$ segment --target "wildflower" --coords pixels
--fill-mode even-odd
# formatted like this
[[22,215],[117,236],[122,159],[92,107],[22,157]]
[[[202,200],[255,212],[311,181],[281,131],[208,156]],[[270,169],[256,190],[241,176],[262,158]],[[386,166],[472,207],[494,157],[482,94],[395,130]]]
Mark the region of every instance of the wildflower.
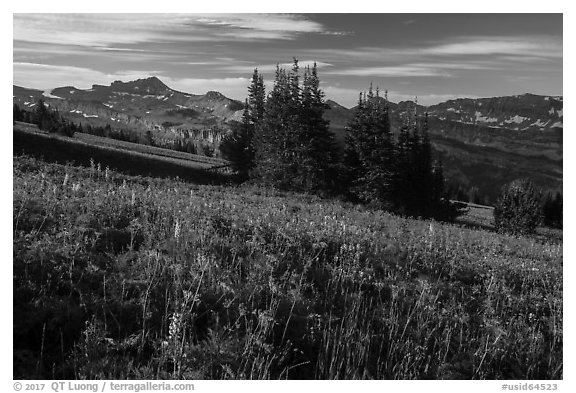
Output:
[[172,341],[178,340],[179,338],[182,326],[182,314],[177,312],[176,312],[171,316],[171,321],[169,327],[169,340]]
[[176,220],[175,229],[175,234],[174,232],[175,239],[178,239],[180,237],[180,233],[181,229],[180,224],[178,220]]
[[68,182],[69,178],[69,176],[67,172],[66,174],[63,182],[63,186],[66,186]]
[[135,204],[135,193],[136,192],[132,191],[131,201],[131,205],[134,206]]
[[110,170],[108,166],[105,169],[105,177],[106,181],[108,180],[109,176],[109,174]]

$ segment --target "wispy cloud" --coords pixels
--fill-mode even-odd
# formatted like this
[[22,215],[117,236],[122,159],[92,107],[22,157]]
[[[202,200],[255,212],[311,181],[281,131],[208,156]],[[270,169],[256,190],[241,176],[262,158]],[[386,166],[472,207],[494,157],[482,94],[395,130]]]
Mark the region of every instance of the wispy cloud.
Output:
[[96,47],[117,44],[131,44],[161,39],[173,26],[182,26],[187,19],[178,15],[164,15],[142,14],[131,15],[123,14],[14,14],[14,39],[29,42],[87,46]]
[[328,48],[320,48],[308,49],[306,53],[312,53],[329,61],[333,59],[361,61],[409,61],[439,58],[467,58],[471,61],[482,61],[481,56],[519,61],[524,61],[528,62],[535,58],[544,58],[557,59],[563,57],[562,44],[556,37],[542,36],[524,36],[522,37],[461,37],[443,42],[432,42],[428,45],[422,45],[410,47],[360,47],[352,49],[335,50]]
[[272,40],[283,40],[292,39],[303,33],[338,33],[327,31],[321,24],[300,15],[278,14],[201,14],[197,15],[191,14],[14,14],[14,39],[21,41],[95,47],[103,47],[121,44],[134,44],[146,42],[185,41],[191,42],[210,41]]
[[111,59],[116,62],[138,62],[161,61],[181,62],[185,59],[190,57],[190,54],[174,51],[170,51],[155,49],[148,49],[105,47],[101,46],[93,47],[74,45],[63,45],[51,43],[27,43],[20,41],[14,41],[13,58],[15,62],[37,62],[42,59],[68,58],[72,57],[79,58],[97,58],[93,61],[104,59],[102,58]]
[[448,43],[427,48],[420,49],[419,53],[440,56],[449,56],[456,55],[460,56],[467,55],[502,55],[550,57],[562,57],[562,46],[557,39],[553,40],[548,37],[537,37],[471,37],[459,40],[461,42]]
[[[256,67],[260,73],[274,73],[278,65],[281,68],[287,69],[291,69],[294,63],[280,63],[278,64],[269,64],[233,65],[220,67],[219,69],[225,71],[244,74],[253,72]],[[310,60],[299,60],[298,64],[301,70],[305,69],[307,67],[312,67],[316,63],[318,69],[325,69],[329,67],[333,67],[333,64],[328,63],[320,61]]]
[[197,23],[219,27],[215,34],[221,37],[225,37],[237,39],[292,39],[297,35],[303,33],[325,33],[325,28],[320,24],[300,15],[276,14],[213,14],[209,15],[203,15],[195,20]]
[[386,66],[365,67],[345,68],[338,68],[326,71],[323,74],[332,75],[368,76],[395,77],[401,78],[406,77],[427,77],[431,76],[442,77],[448,77],[452,76],[459,70],[476,70],[497,68],[493,62],[486,61],[486,62],[457,63],[455,62],[436,62],[414,63]]
[[437,67],[430,67],[423,65],[401,65],[399,66],[365,67],[341,69],[325,72],[325,74],[334,75],[361,76],[397,77],[423,77],[438,76],[447,77],[451,75],[447,71]]

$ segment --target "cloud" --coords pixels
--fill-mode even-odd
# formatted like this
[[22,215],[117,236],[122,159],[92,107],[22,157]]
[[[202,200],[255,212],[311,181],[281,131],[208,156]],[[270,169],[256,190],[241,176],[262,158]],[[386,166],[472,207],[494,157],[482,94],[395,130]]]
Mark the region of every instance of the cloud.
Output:
[[205,14],[194,20],[198,23],[213,26],[217,26],[219,30],[215,34],[221,37],[225,37],[237,39],[293,39],[297,34],[308,33],[323,33],[325,29],[322,25],[299,15],[278,14]]
[[557,38],[543,37],[501,37],[475,38],[471,37],[454,43],[449,43],[421,49],[419,53],[440,56],[448,56],[455,55],[459,56],[468,55],[510,55],[526,57],[562,57],[562,43]]
[[[557,37],[540,35],[540,36],[512,37],[508,36],[490,37],[464,37],[423,45],[411,47],[360,47],[351,49],[314,48],[305,50],[305,53],[310,53],[332,62],[354,61],[397,62],[436,61],[432,59],[465,59],[470,64],[484,61],[489,55],[491,60],[506,60],[506,64],[512,61],[532,62],[534,58],[547,59],[557,59],[562,58],[562,39]],[[463,64],[463,60],[457,61]]]
[[446,77],[450,76],[450,73],[438,67],[432,67],[424,65],[419,65],[414,65],[385,66],[373,67],[362,67],[343,69],[338,69],[326,72],[324,74],[332,75],[355,76],[367,76],[390,77],[394,78],[399,77],[426,77],[435,76]]
[[117,62],[131,62],[138,63],[156,61],[165,61],[169,60],[173,62],[181,61],[189,56],[188,54],[171,51],[151,49],[146,50],[133,48],[99,47],[93,47],[73,45],[61,45],[49,43],[30,43],[19,41],[15,41],[13,51],[13,60],[17,62],[39,62],[44,59],[67,58],[73,57],[77,59],[81,57],[90,58],[95,58],[91,61],[111,60]]
[[106,46],[114,44],[131,44],[161,39],[172,26],[181,26],[185,21],[184,17],[176,15],[165,15],[143,14],[132,15],[128,14],[14,14],[13,22],[14,26],[13,33],[14,40],[18,40],[30,42],[88,46]]
[[[291,69],[293,65],[292,61],[291,63],[267,64],[236,65],[219,67],[219,69],[225,71],[237,73],[252,74],[252,73],[256,67],[260,73],[267,73],[271,74],[275,73],[277,65],[281,68],[287,69]],[[312,68],[316,61],[317,69],[322,69],[333,66],[333,64],[328,63],[320,61],[310,60],[299,60],[298,63],[301,71],[308,67]]]
[[15,41],[96,47],[104,47],[122,44],[136,44],[146,42],[197,42],[263,40],[290,40],[301,34],[310,33],[321,34],[325,32],[324,26],[304,16],[283,14],[114,14],[13,14],[13,36]]

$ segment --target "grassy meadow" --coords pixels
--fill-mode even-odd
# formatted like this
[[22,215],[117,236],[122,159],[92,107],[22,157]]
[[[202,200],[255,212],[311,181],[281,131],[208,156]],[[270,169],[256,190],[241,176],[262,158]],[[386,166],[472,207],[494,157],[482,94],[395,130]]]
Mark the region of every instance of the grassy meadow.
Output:
[[336,201],[245,186],[199,185],[177,180],[125,175],[96,166],[82,167],[46,162],[27,156],[13,156],[13,248],[14,378],[123,379],[563,379],[562,242],[526,237],[511,237],[484,230],[399,217]]

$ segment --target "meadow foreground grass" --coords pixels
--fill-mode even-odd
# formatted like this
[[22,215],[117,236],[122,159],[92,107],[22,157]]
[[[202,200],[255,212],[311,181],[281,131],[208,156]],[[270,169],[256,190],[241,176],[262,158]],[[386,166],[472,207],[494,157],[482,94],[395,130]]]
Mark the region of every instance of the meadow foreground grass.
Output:
[[339,202],[248,187],[203,186],[172,180],[125,176],[108,170],[50,164],[28,157],[14,157],[13,223],[14,341],[14,378],[199,379],[364,379],[559,379],[563,378],[562,245],[531,238],[517,238],[435,222],[406,219]]

